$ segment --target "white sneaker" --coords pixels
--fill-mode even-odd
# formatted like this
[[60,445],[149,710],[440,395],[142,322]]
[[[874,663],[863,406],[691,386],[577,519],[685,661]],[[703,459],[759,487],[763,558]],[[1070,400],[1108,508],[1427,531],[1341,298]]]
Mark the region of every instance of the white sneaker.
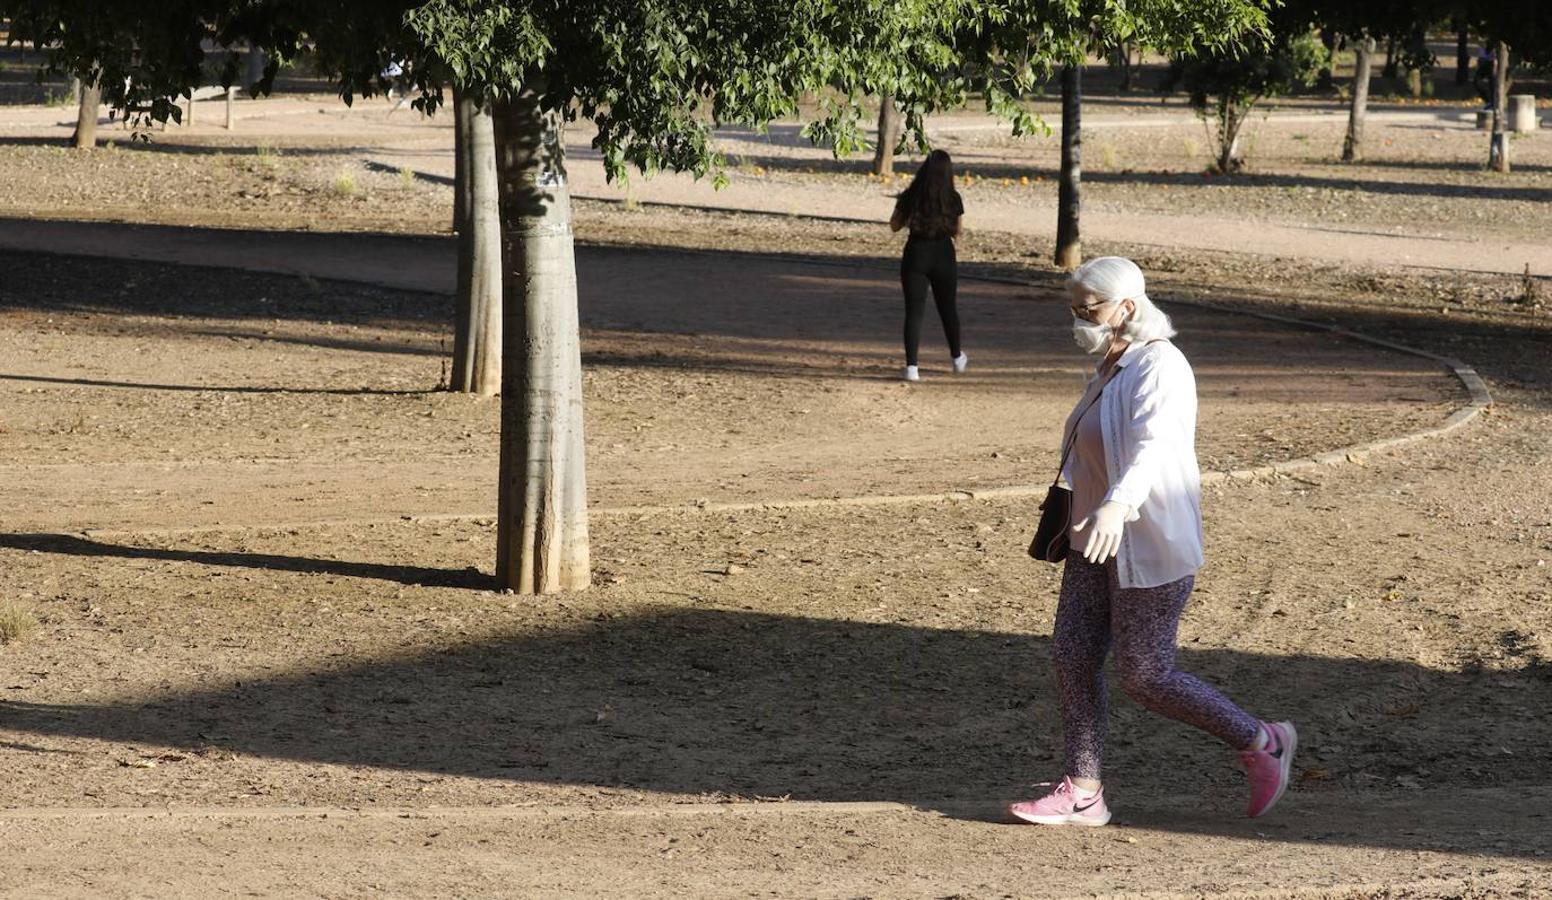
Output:
[[961,374],[966,371],[968,364],[968,355],[962,352],[958,356],[953,358],[952,363],[954,373]]
[[910,382],[916,382],[920,380],[918,370],[918,366],[912,365],[904,366],[903,376],[903,380]]

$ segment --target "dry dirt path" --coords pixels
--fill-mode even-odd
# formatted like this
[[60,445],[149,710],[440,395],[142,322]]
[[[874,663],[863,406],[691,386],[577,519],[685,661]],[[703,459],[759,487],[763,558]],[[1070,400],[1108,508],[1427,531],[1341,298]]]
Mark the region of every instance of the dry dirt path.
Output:
[[[897,287],[890,272],[870,265],[582,246],[579,273],[588,384],[591,501],[600,508],[923,494],[1034,484],[1081,366],[1068,346],[1060,297],[1018,285],[967,279],[961,299],[973,371],[950,379],[932,359],[939,337],[927,333],[926,381],[916,390],[897,381]],[[494,515],[496,401],[431,392],[445,352],[446,332],[362,321],[365,310],[340,309],[338,324],[291,312],[288,298],[257,296],[250,302],[212,296],[201,269],[160,269],[163,275],[110,275],[143,283],[107,301],[60,297],[61,318],[20,316],[0,339],[9,352],[0,387],[12,400],[1,471],[15,484],[12,529],[79,532],[173,527],[196,529],[438,515]],[[1435,426],[1466,399],[1461,386],[1437,363],[1286,325],[1175,306],[1200,382],[1204,411],[1201,456],[1208,469],[1234,469],[1308,456]],[[39,221],[7,230],[0,246],[79,251],[127,260],[187,261],[423,290],[397,302],[421,308],[452,277],[451,240],[403,236],[294,234]],[[135,293],[169,296],[157,307],[175,316],[123,319]],[[30,277],[40,286],[66,276],[66,257],[53,266]],[[1254,345],[1276,359],[1246,358],[1240,347]]]

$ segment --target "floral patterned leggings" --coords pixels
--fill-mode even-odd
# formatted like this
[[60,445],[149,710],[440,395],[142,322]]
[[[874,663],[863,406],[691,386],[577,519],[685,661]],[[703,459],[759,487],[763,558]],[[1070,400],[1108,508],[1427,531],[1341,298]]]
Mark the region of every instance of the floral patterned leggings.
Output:
[[1208,684],[1175,668],[1178,623],[1194,585],[1193,575],[1155,588],[1120,589],[1114,560],[1104,565],[1091,564],[1074,553],[1066,559],[1054,628],[1052,650],[1069,777],[1100,779],[1109,702],[1103,662],[1113,642],[1118,680],[1128,695],[1145,709],[1207,731],[1237,750],[1250,748],[1259,736],[1260,723]]

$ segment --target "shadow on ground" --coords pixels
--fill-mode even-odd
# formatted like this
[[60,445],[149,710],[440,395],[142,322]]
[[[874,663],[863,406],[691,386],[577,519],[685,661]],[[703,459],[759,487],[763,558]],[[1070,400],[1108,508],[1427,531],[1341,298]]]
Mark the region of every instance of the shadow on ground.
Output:
[[[119,704],[87,705],[0,701],[0,726],[17,739],[38,734],[189,748],[216,747],[272,758],[531,782],[626,787],[654,791],[831,801],[890,800],[962,815],[967,803],[1017,795],[1059,765],[1045,636],[816,619],[732,610],[661,608],[594,621],[323,671],[304,671]],[[1146,811],[1149,798],[1200,790],[1207,799],[1178,815],[1150,815],[1149,825],[1169,830],[1246,836],[1274,830],[1276,839],[1448,851],[1461,828],[1503,827],[1502,811],[1405,801],[1420,768],[1440,766],[1433,785],[1544,784],[1552,755],[1552,722],[1521,714],[1527,697],[1552,687],[1552,665],[1534,664],[1517,672],[1442,672],[1403,662],[1186,649],[1182,667],[1228,687],[1250,708],[1290,716],[1303,726],[1302,790],[1320,790],[1328,775],[1382,788],[1406,810],[1403,816],[1346,836],[1296,816],[1255,823],[1236,818],[1244,789],[1221,745],[1121,703],[1112,716],[1111,789]],[[1552,848],[1552,832],[1519,832],[1500,855],[1529,855]],[[1473,714],[1464,721],[1431,711],[1427,698],[1444,694]],[[1296,812],[1298,792],[1284,802]]]
[[409,585],[493,590],[496,586],[494,578],[475,569],[448,569],[314,558],[290,555],[244,552],[196,551],[114,544],[72,535],[54,534],[0,534],[0,548],[84,557],[108,557],[126,559],[185,562],[208,566],[246,568],[282,572],[310,573],[383,580]]

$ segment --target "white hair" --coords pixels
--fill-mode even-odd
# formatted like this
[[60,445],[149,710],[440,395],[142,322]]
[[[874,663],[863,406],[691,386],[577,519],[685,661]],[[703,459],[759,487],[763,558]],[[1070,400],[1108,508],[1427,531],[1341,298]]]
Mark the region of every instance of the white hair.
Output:
[[1107,256],[1092,259],[1079,266],[1065,283],[1069,292],[1090,295],[1109,302],[1132,300],[1136,310],[1120,329],[1120,337],[1130,342],[1139,342],[1171,338],[1177,333],[1169,317],[1152,302],[1145,292],[1145,280],[1141,269],[1132,261],[1123,257]]

